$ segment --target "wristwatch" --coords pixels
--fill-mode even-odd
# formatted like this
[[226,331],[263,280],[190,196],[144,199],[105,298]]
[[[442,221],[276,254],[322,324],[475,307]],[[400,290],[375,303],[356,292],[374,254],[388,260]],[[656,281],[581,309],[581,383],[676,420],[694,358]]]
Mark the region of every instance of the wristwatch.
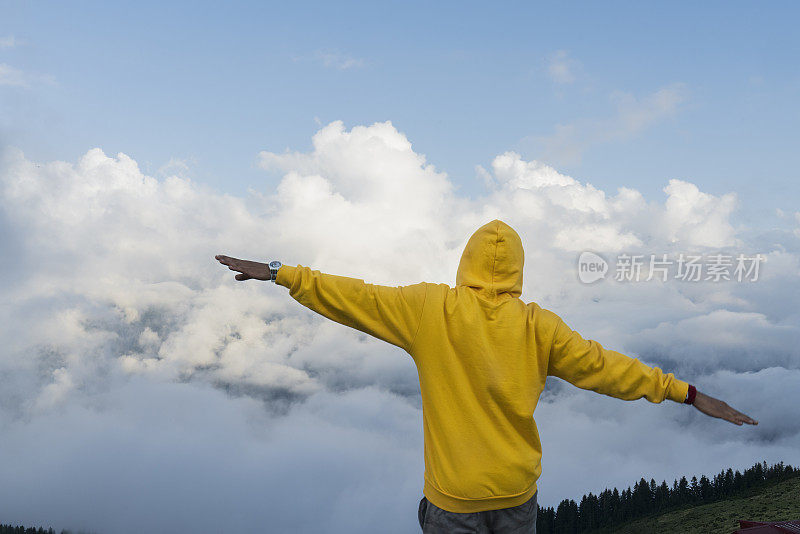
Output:
[[278,261],[271,261],[268,265],[270,272],[270,281],[276,282],[277,276],[278,271],[282,265],[282,263]]

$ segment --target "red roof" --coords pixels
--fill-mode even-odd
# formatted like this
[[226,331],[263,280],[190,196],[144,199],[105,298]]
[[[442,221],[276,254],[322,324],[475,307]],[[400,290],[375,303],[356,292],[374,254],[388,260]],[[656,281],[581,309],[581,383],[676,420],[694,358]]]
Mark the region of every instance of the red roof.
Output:
[[767,522],[739,520],[740,528],[732,534],[800,534],[800,520],[772,522]]

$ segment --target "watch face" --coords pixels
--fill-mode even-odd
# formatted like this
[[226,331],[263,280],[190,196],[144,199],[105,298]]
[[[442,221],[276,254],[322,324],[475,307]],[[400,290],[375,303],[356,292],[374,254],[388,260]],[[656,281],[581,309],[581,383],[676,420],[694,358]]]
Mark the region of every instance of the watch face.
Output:
[[277,269],[281,267],[282,264],[278,261],[273,261],[269,263],[269,267],[273,269]]

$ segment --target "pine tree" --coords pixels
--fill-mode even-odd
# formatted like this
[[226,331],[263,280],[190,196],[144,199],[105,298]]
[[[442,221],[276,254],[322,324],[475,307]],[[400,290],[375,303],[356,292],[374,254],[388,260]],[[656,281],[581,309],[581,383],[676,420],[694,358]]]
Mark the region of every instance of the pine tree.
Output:
[[607,488],[600,494],[599,501],[600,515],[599,522],[601,527],[605,527],[613,524],[614,511],[613,504],[613,493]]
[[649,511],[653,511],[657,509],[657,486],[655,480],[651,478],[649,490],[650,496]]
[[710,502],[712,498],[712,490],[710,482],[708,478],[703,474],[700,479],[700,499],[702,503]]
[[554,525],[554,532],[557,534],[572,534],[577,531],[576,524],[576,517],[573,516],[570,504],[570,500],[565,499],[560,502],[556,511]]
[[579,505],[577,526],[578,524],[578,531],[581,532],[591,529],[590,512],[589,508],[588,497],[584,494]]
[[546,508],[539,507],[537,513],[537,519],[536,532],[544,534],[555,534],[554,526],[555,510],[553,507],[544,507]]
[[733,472],[731,468],[728,468],[724,475],[723,484],[723,493],[725,497],[727,497],[733,494],[733,490],[734,478]]
[[738,493],[744,489],[744,479],[741,473],[736,469],[734,476],[734,491]]
[[722,476],[719,474],[715,474],[713,480],[712,485],[712,489],[714,496],[715,500],[723,497],[722,488]]
[[761,464],[758,463],[753,466],[753,485],[758,484],[763,481],[764,474],[764,470]]
[[678,488],[678,484],[677,479],[674,478],[672,487],[669,494],[668,501],[668,506],[671,507],[675,506],[677,503]]
[[689,496],[688,483],[685,476],[680,478],[679,486],[678,499],[678,503],[682,505],[689,502]]
[[690,491],[690,501],[694,503],[700,501],[700,491],[698,481],[696,476],[693,476],[691,480]]
[[669,488],[664,479],[661,484],[657,489],[655,495],[655,505],[657,511],[662,511],[666,509],[669,505]]

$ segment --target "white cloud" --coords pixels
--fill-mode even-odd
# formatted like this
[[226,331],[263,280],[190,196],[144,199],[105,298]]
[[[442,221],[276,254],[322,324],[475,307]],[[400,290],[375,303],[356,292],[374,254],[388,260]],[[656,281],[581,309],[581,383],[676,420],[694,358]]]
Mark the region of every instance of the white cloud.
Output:
[[521,144],[532,144],[541,155],[541,159],[559,165],[569,165],[579,163],[584,152],[590,148],[604,144],[629,139],[641,133],[650,127],[674,115],[685,100],[687,91],[683,83],[673,83],[641,98],[626,93],[616,92],[610,96],[617,110],[613,115],[604,119],[581,120],[570,123],[556,125],[555,132],[547,136],[530,136],[523,139]]
[[407,503],[420,499],[415,475],[423,471],[418,411],[401,398],[372,387],[339,393],[322,392],[281,419],[266,418],[260,403],[247,397],[232,400],[222,392],[195,384],[166,383],[134,378],[116,382],[91,405],[74,402],[29,421],[0,419],[4,438],[0,469],[4,479],[17,481],[0,489],[5,522],[39,525],[117,534],[135,534],[152,530],[207,533],[230,532],[368,532],[407,533],[418,527],[415,508],[406,511]]
[[25,72],[5,63],[0,63],[0,86],[4,85],[9,86],[28,87],[32,84],[40,83],[55,84],[55,78],[50,75],[33,74]]
[[0,85],[19,86],[28,86],[28,81],[23,72],[5,63],[0,63]]
[[705,314],[662,323],[652,328],[644,329],[633,335],[629,344],[635,350],[657,356],[663,360],[680,361],[685,368],[700,372],[723,369],[744,372],[773,367],[800,369],[800,360],[786,348],[800,343],[800,325],[775,321],[771,321],[765,313],[716,309]]
[[13,35],[10,36],[0,37],[0,49],[13,48],[20,44],[20,41],[16,39]]
[[362,58],[355,58],[344,54],[327,52],[318,52],[318,58],[321,59],[326,67],[332,67],[341,70],[345,70],[364,66],[365,62]]
[[[453,284],[462,248],[473,231],[488,220],[501,217],[518,231],[526,248],[523,298],[554,310],[583,335],[672,371],[761,421],[758,427],[743,428],[705,418],[685,406],[624,403],[551,380],[535,415],[545,444],[539,503],[549,506],[608,484],[628,484],[647,472],[669,479],[735,465],[746,467],[763,458],[800,464],[800,429],[779,422],[794,418],[794,398],[776,400],[767,392],[776,382],[786,391],[800,391],[796,305],[798,256],[790,247],[752,241],[729,221],[736,208],[735,195],[710,195],[687,181],[669,180],[666,201],[647,199],[635,189],[621,188],[612,194],[510,151],[497,156],[483,175],[490,187],[486,197],[472,199],[458,195],[447,174],[433,167],[389,121],[346,129],[339,120],[319,129],[309,152],[260,153],[260,164],[284,175],[277,188],[242,198],[218,193],[166,168],[159,179],[143,174],[133,158],[92,148],[76,162],[32,162],[16,149],[5,150],[0,161],[0,235],[9,243],[0,284],[0,376],[0,425],[10,448],[0,461],[0,477],[21,481],[0,498],[23,521],[116,532],[140,531],[142,517],[213,533],[223,524],[253,530],[253,525],[274,524],[277,530],[370,532],[379,524],[402,533],[413,529],[422,483],[422,439],[416,370],[405,352],[313,314],[271,283],[239,282],[212,257],[219,253],[263,261],[271,259],[392,285],[425,281]],[[587,248],[609,256],[621,251],[672,252],[727,247],[768,255],[767,267],[758,283],[579,283],[574,266],[579,250]],[[367,505],[369,514],[357,525],[351,510]],[[41,463],[40,442],[48,444],[50,463]],[[625,457],[625,470],[598,469],[596,465],[617,465]],[[57,480],[67,480],[81,491],[66,492]],[[63,495],[93,495],[79,502]],[[686,435],[696,446],[685,453]],[[88,511],[85,502],[103,502]]]
[[680,104],[684,103],[686,96],[686,86],[681,83],[674,83],[669,86],[663,87],[642,99],[638,99],[629,93],[619,92],[612,93],[612,99],[617,105],[618,113],[616,130],[608,133],[612,136],[625,136],[637,133],[656,122],[674,114]]
[[576,60],[570,58],[566,50],[559,50],[550,55],[548,62],[548,74],[552,81],[561,84],[568,84],[574,82],[576,78],[576,70],[580,67],[580,63]]
[[360,68],[366,66],[366,61],[362,58],[358,58],[336,50],[330,50],[325,49],[318,50],[309,56],[297,56],[293,57],[293,61],[310,60],[321,63],[324,67],[339,70],[347,70]]
[[669,240],[673,242],[680,242],[692,247],[697,246],[721,247],[741,245],[735,236],[735,231],[729,220],[736,206],[737,198],[736,193],[729,193],[719,198],[700,191],[696,185],[672,178],[663,190],[668,194],[665,209],[665,226]]
[[[797,223],[800,225],[800,212],[794,212],[794,217]],[[800,226],[796,228],[795,227],[794,232],[795,236],[800,237]]]
[[186,159],[172,157],[166,163],[159,167],[156,173],[159,177],[176,176],[183,178],[188,177],[191,171],[190,161]]

